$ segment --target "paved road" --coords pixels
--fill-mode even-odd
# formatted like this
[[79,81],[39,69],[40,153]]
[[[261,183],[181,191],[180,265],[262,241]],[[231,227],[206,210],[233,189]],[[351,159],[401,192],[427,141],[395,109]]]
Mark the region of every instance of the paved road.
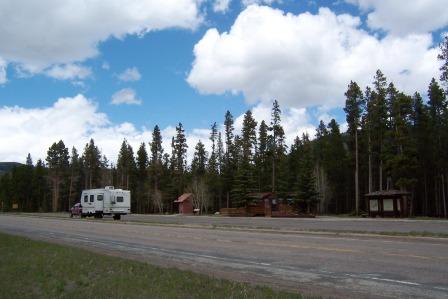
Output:
[[[424,232],[448,234],[448,220],[417,220],[413,219],[369,218],[353,218],[331,217],[305,218],[275,218],[253,217],[233,217],[211,216],[193,216],[173,215],[131,214],[122,217],[122,221],[152,223],[186,225],[205,226],[252,228],[259,228],[281,230],[303,231],[305,230],[339,232],[343,231],[348,232],[399,232],[397,233]],[[50,217],[65,218],[69,217],[67,213],[30,213],[24,215],[30,215]]]
[[154,215],[146,215],[132,214],[122,217],[127,221],[134,221],[160,223],[169,223],[189,225],[206,225],[229,226],[267,228],[290,230],[306,230],[370,232],[398,232],[402,233],[417,232],[443,233],[448,234],[448,220],[416,220],[408,219],[352,218],[330,217],[306,218],[275,218],[253,217],[228,217],[210,216]]
[[0,215],[0,231],[84,247],[97,251],[102,251],[148,261],[159,265],[180,267],[221,277],[272,285],[291,290],[340,298],[448,298],[448,239],[420,238],[376,237],[366,236],[344,237],[327,235],[266,233],[241,231],[230,231],[199,228],[189,228],[115,223],[111,222],[29,217],[8,215]]

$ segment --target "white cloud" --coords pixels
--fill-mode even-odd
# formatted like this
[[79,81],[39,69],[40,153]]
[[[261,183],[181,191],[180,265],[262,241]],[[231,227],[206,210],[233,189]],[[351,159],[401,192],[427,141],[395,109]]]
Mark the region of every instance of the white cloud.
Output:
[[[13,107],[0,107],[0,139],[2,143],[0,150],[0,161],[10,161],[25,162],[26,154],[31,153],[34,161],[40,158],[45,159],[47,151],[53,142],[63,140],[67,148],[75,146],[81,154],[86,143],[93,137],[96,144],[111,162],[115,163],[122,140],[127,139],[135,151],[143,141],[147,145],[151,141],[152,129],[143,128],[136,128],[134,124],[127,122],[116,124],[112,123],[106,114],[98,111],[98,106],[81,94],[73,97],[60,98],[50,107],[33,108]],[[283,109],[282,120],[286,135],[288,144],[292,143],[295,136],[308,131],[312,137],[316,128],[309,124],[306,109],[291,109]],[[196,143],[201,139],[209,152],[211,146],[209,138],[210,128],[198,128],[189,130],[185,127],[188,147],[187,158],[191,161]],[[263,104],[259,104],[253,110],[254,118],[260,123],[263,118],[269,125],[271,106]],[[163,146],[166,153],[171,154],[171,137],[175,135],[175,127],[169,126],[161,131],[163,139]],[[235,118],[235,127],[236,133],[240,133],[243,115]]]
[[[311,124],[308,111],[304,108],[290,108],[282,107],[281,123],[285,132],[285,141],[287,145],[291,145],[293,142],[296,136],[301,137],[303,133],[308,133],[310,137],[314,136],[315,126]],[[259,126],[263,119],[269,127],[271,119],[271,110],[272,106],[271,103],[260,103],[251,109],[254,118]],[[244,114],[243,114],[235,118],[235,133],[240,134],[244,118]],[[258,126],[257,131],[258,133]]]
[[320,8],[318,14],[304,13],[296,15],[290,13],[284,14],[281,10],[253,5],[240,13],[229,32],[219,33],[217,29],[209,29],[203,37],[194,47],[195,59],[187,79],[188,83],[202,94],[243,93],[249,103],[255,103],[260,100],[266,102],[276,99],[285,107],[304,107],[325,105],[331,107],[341,106],[344,102],[344,93],[350,80],[355,80],[362,86],[370,84],[376,69],[381,69],[398,87],[409,93],[417,91],[424,92],[430,79],[438,74],[437,49],[432,47],[432,38],[430,34],[410,35],[403,37],[387,36],[381,40],[359,28],[361,19],[346,14],[336,15],[327,8]]
[[101,68],[105,70],[109,70],[110,68],[110,64],[106,61],[102,63]]
[[133,68],[128,68],[120,74],[119,73],[118,78],[122,81],[126,82],[133,81],[137,81],[141,79],[141,75],[139,71],[136,67],[131,67]]
[[68,0],[63,1],[55,0],[30,1],[24,0],[2,0],[0,4],[0,56],[9,63],[16,63],[26,70],[32,73],[39,72],[56,64],[67,64],[83,61],[98,55],[98,45],[110,37],[123,38],[127,35],[142,35],[150,31],[176,27],[188,29],[195,29],[202,21],[202,16],[200,12],[200,0],[105,0],[88,1]]
[[7,82],[7,76],[6,72],[7,66],[6,62],[0,57],[0,85],[1,85]]
[[215,0],[214,4],[213,5],[213,9],[215,12],[219,12],[224,13],[227,11],[228,11],[231,0]]
[[277,2],[281,3],[283,1],[281,0],[242,0],[242,4],[245,6],[248,6],[254,4],[265,4],[270,5],[275,2]]
[[144,128],[139,130],[131,123],[112,124],[106,114],[99,112],[96,104],[87,99],[82,94],[74,97],[60,98],[50,107],[29,109],[20,107],[0,107],[0,138],[2,142],[0,149],[0,161],[15,161],[24,162],[26,156],[29,151],[35,161],[39,158],[45,159],[47,151],[51,144],[62,139],[67,147],[75,146],[80,153],[91,137],[106,156],[112,161],[116,161],[121,142],[125,137],[136,150],[141,142],[148,142],[152,133]]
[[448,2],[441,0],[396,0],[392,1],[388,0],[345,0],[348,2],[357,5],[363,12],[368,13],[367,18],[367,22],[370,28],[375,29],[382,29],[394,34],[403,35],[410,33],[424,33],[433,31],[448,26]]
[[143,102],[142,101],[136,97],[136,91],[130,88],[125,88],[118,91],[112,95],[112,99],[111,103],[115,105],[125,104],[132,105],[139,105]]
[[92,73],[90,68],[86,67],[76,64],[66,64],[62,65],[56,65],[45,71],[46,75],[53,78],[60,80],[76,80],[74,79],[81,80],[85,79],[91,76]]

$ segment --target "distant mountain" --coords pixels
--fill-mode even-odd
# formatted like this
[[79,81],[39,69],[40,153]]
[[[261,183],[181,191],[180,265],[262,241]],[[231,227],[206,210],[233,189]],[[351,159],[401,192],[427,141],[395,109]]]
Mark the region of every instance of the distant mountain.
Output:
[[13,162],[0,162],[0,176],[7,173],[11,171],[14,167],[22,165],[21,163]]

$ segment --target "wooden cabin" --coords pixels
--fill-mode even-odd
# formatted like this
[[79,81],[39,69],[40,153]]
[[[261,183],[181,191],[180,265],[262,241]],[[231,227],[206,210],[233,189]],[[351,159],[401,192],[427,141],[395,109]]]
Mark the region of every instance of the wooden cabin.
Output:
[[279,198],[275,193],[269,192],[263,193],[254,193],[248,194],[251,200],[246,207],[236,208],[224,208],[220,209],[220,214],[226,216],[247,216],[251,217],[255,216],[268,217],[298,217],[299,215],[295,210],[292,205],[288,200]]
[[193,196],[195,196],[191,193],[185,193],[178,197],[178,199],[174,201],[174,204],[177,205],[177,209],[179,214],[193,214]]
[[408,197],[410,194],[409,192],[397,190],[385,190],[381,191],[377,191],[365,194],[366,204],[370,217],[407,217],[409,214],[409,210]]

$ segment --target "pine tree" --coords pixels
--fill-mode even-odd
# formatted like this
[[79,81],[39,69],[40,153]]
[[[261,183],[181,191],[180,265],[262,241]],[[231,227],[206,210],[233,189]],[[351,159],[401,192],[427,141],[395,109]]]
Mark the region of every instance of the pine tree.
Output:
[[268,161],[269,157],[268,146],[268,127],[263,119],[259,127],[259,132],[258,147],[256,159],[256,167],[258,174],[258,192],[264,192],[272,190],[271,183],[272,183],[269,172],[269,165],[270,161]]
[[419,215],[429,215],[430,213],[429,197],[430,181],[430,171],[434,168],[431,153],[431,137],[429,127],[429,117],[428,110],[424,103],[420,93],[415,93],[413,99],[412,131],[412,136],[416,143],[416,150],[418,158],[418,164],[417,175],[418,179],[415,198],[418,200],[416,204],[419,208]]
[[69,155],[68,150],[61,139],[58,143],[54,143],[48,150],[46,160],[48,165],[50,178],[52,185],[53,196],[52,197],[52,211],[54,212],[58,211],[59,207],[60,187],[64,180],[64,177],[67,173],[68,168],[69,164]]
[[346,113],[346,118],[348,126],[348,133],[351,138],[352,150],[354,159],[355,171],[354,175],[355,191],[355,207],[356,215],[359,215],[359,204],[360,200],[359,185],[359,153],[358,134],[358,130],[361,124],[361,109],[363,100],[363,96],[362,92],[360,88],[356,82],[351,81],[345,94],[346,98],[346,102],[344,110]]
[[69,174],[69,179],[68,202],[68,207],[69,209],[76,200],[76,196],[81,193],[81,188],[80,181],[82,174],[82,162],[77,151],[75,147],[72,147],[69,168],[70,176]]
[[193,176],[196,177],[200,177],[202,178],[205,174],[206,170],[207,158],[207,152],[206,152],[204,144],[199,140],[195,148],[195,151],[191,166]]
[[428,100],[430,123],[430,130],[432,138],[432,151],[433,155],[432,159],[435,164],[433,171],[434,188],[435,200],[435,214],[439,216],[443,215],[445,218],[447,215],[447,208],[445,191],[446,181],[445,183],[447,164],[446,166],[447,157],[446,153],[448,149],[447,143],[448,139],[447,132],[448,127],[447,124],[448,113],[447,108],[447,100],[443,91],[435,79],[433,77],[428,89]]
[[172,148],[171,167],[173,175],[171,182],[172,189],[171,194],[171,200],[175,199],[184,192],[185,186],[185,181],[184,177],[186,170],[186,155],[188,147],[186,143],[186,139],[183,127],[180,122],[176,128],[176,135],[172,142]]
[[131,182],[135,173],[136,169],[136,162],[135,162],[133,150],[130,144],[129,145],[125,138],[122,143],[118,156],[117,164],[118,186],[121,188],[128,190],[131,188]]
[[279,159],[281,159],[285,152],[285,136],[283,128],[281,125],[281,111],[277,100],[274,100],[273,105],[271,112],[271,121],[269,129],[271,131],[270,140],[269,145],[270,143],[270,150],[272,162],[272,173],[271,182],[272,192],[276,192],[276,177],[277,179],[276,173],[278,167],[277,164]]
[[152,182],[153,192],[159,191],[159,183],[163,172],[162,168],[163,152],[162,142],[162,138],[158,124],[154,128],[152,135],[152,140],[150,146],[151,155],[150,162],[150,178]]
[[232,114],[228,110],[225,115],[224,128],[225,126],[225,148],[223,166],[222,174],[223,180],[223,188],[226,195],[226,206],[230,208],[230,194],[233,187],[233,182],[236,165],[235,160],[236,152],[234,144],[234,122]]
[[438,55],[438,59],[442,61],[443,64],[440,68],[441,73],[440,80],[442,82],[445,84],[446,92],[448,95],[448,35],[445,35],[443,42],[439,45],[441,51]]
[[26,160],[26,165],[29,166],[33,167],[33,163],[30,153],[28,153]]
[[300,207],[310,213],[315,209],[315,207],[319,200],[318,197],[318,193],[316,190],[316,179],[314,175],[314,169],[312,153],[312,146],[307,135],[303,135],[302,154],[300,165],[301,171],[298,179],[297,188],[297,201]]
[[85,183],[84,184],[84,189],[90,189],[100,187],[101,175],[101,152],[95,144],[93,139],[90,139],[89,143],[86,144],[82,157],[82,161],[84,172]]
[[148,205],[146,200],[148,193],[148,175],[149,159],[148,154],[146,150],[145,143],[141,143],[141,144],[137,152],[136,167],[137,165],[137,190],[138,190],[136,195],[137,199],[137,209],[138,213],[144,213],[148,209]]
[[373,83],[375,88],[373,107],[372,124],[373,129],[375,138],[375,143],[378,161],[378,173],[379,177],[378,180],[379,190],[383,190],[383,170],[384,150],[385,140],[384,140],[387,129],[387,105],[386,101],[387,85],[387,79],[380,70],[377,70]]

